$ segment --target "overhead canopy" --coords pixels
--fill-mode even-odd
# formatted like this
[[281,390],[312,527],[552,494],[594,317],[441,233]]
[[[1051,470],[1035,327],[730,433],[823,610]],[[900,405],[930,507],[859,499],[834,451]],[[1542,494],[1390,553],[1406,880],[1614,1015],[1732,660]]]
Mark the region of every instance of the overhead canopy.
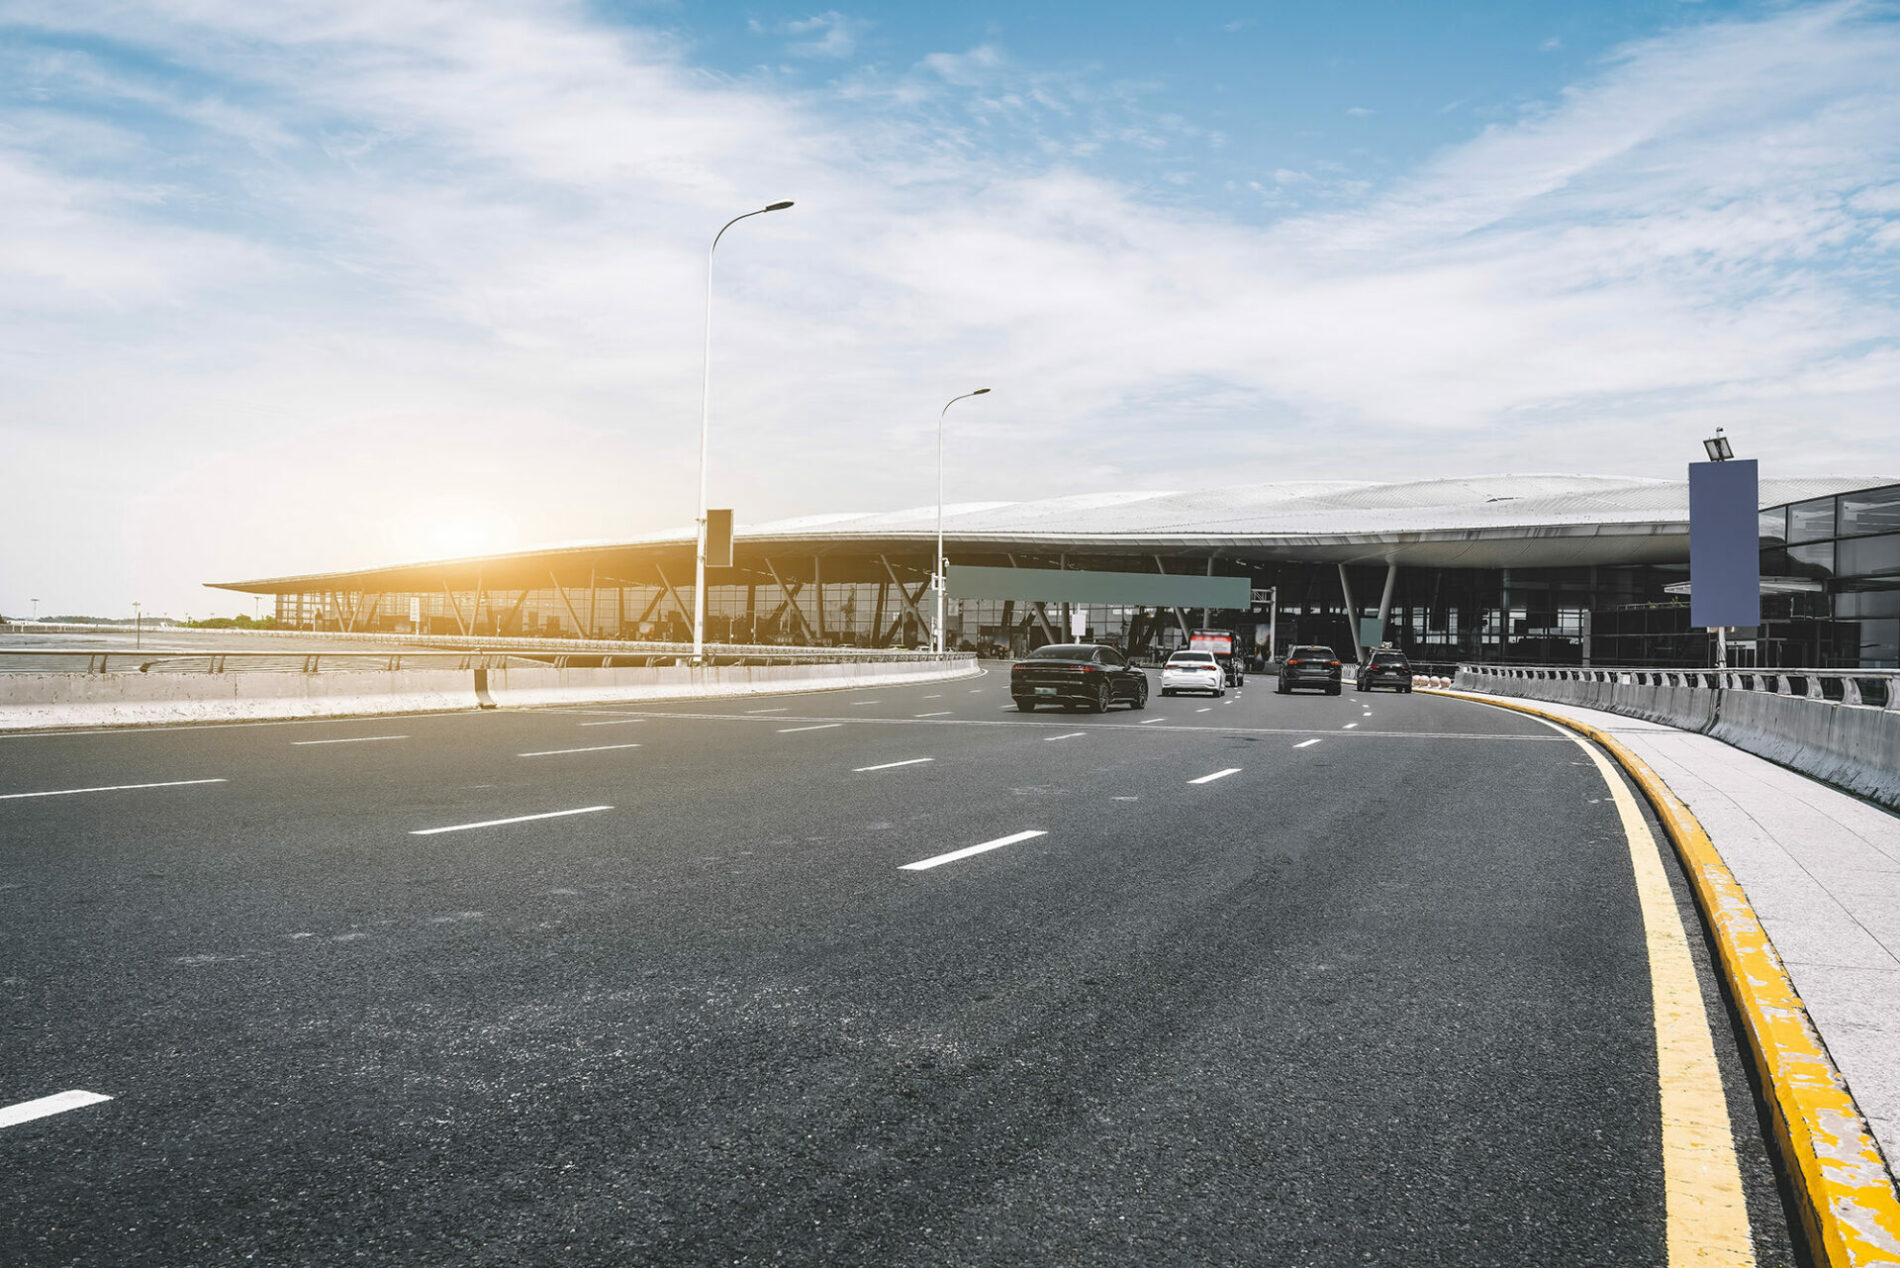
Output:
[[[1687,482],[1567,475],[1509,475],[1396,483],[1328,482],[1271,483],[1193,492],[1116,492],[1027,501],[952,505],[944,514],[948,553],[974,564],[1054,563],[1057,556],[1164,558],[1183,573],[1192,561],[1350,563],[1493,569],[1687,562],[1689,551]],[[262,594],[348,590],[394,592],[602,585],[679,585],[691,581],[695,535],[691,527],[620,540],[580,542],[490,556],[379,565],[359,569],[214,583],[218,588]],[[821,560],[825,581],[875,580],[885,575],[884,561],[928,559],[935,543],[936,506],[894,512],[825,514],[745,526],[735,532],[735,569],[711,573],[714,584],[766,580],[795,560],[807,578]],[[1900,481],[1900,477],[1860,476],[1762,479],[1760,497],[1769,506]]]

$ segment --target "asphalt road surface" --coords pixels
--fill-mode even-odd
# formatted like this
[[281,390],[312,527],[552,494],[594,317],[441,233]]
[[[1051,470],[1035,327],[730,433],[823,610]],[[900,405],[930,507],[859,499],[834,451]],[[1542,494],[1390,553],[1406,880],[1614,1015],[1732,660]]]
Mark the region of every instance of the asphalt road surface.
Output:
[[[1650,968],[1627,838],[1602,776],[1579,746],[1535,719],[1425,694],[1278,697],[1266,678],[1223,700],[1155,697],[1144,712],[1018,714],[998,671],[969,681],[710,703],[40,735],[0,739],[0,1259],[4,1264],[1662,1265],[1668,1231]],[[1721,1066],[1754,1246],[1762,1263],[1792,1262],[1787,1217],[1733,1033],[1676,877]],[[14,1122],[6,1109],[69,1091],[112,1098]]]

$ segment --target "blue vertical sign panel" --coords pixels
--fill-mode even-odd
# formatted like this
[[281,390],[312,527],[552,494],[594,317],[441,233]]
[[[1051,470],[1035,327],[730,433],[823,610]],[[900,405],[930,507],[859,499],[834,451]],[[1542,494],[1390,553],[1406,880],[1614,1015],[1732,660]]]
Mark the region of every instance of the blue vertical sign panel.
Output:
[[1689,465],[1691,626],[1702,628],[1760,625],[1760,558],[1758,538],[1759,465],[1753,460],[1693,463]]

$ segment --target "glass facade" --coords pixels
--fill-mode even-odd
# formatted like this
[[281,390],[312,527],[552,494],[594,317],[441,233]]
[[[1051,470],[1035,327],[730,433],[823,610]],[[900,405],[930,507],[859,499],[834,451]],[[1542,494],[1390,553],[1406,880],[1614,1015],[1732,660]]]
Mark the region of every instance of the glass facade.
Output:
[[[1816,668],[1900,668],[1900,485],[1889,485],[1762,511],[1763,622],[1756,645],[1760,665]],[[1793,578],[1819,585],[1813,592],[1773,593],[1773,578]]]

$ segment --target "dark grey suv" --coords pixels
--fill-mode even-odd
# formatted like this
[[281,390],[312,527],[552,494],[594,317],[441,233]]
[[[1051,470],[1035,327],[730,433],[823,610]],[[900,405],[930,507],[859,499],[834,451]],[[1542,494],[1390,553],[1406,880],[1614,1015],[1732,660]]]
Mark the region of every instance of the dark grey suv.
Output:
[[1320,688],[1330,695],[1338,695],[1341,691],[1342,667],[1338,657],[1330,647],[1309,645],[1293,647],[1289,650],[1279,675],[1278,694],[1288,694],[1296,688]]
[[1402,693],[1411,693],[1413,673],[1405,654],[1395,651],[1378,650],[1371,653],[1366,663],[1358,669],[1356,676],[1356,689],[1364,693],[1378,686],[1389,686]]

